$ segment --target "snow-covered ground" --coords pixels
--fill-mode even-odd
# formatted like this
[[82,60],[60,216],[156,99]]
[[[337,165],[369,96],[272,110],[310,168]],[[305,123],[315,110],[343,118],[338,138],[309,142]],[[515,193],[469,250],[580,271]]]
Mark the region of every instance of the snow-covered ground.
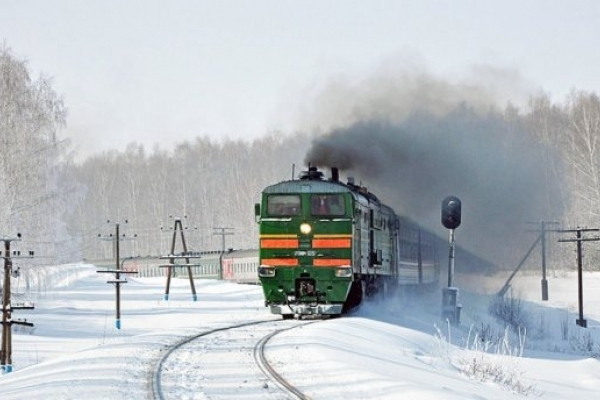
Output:
[[[440,319],[441,292],[418,298],[399,298],[385,304],[378,302],[367,303],[350,316],[290,330],[276,336],[268,343],[267,356],[289,381],[313,399],[500,399],[526,397],[549,399],[582,398],[600,398],[600,273],[586,273],[584,279],[584,317],[589,325],[586,330],[575,325],[578,308],[576,274],[549,277],[549,301],[541,302],[540,278],[517,275],[509,297],[516,300],[513,307],[527,322],[527,330],[518,335],[488,315],[488,305],[504,281],[457,276],[463,308],[460,326],[450,326]],[[267,313],[259,287],[209,280],[196,280],[198,301],[193,301],[186,279],[173,279],[169,301],[162,301],[166,279],[150,278],[134,279],[122,286],[121,329],[115,329],[115,288],[106,283],[106,274],[97,274],[94,265],[65,266],[52,285],[40,285],[45,289],[29,297],[14,296],[16,301],[33,300],[35,311],[14,311],[13,317],[34,322],[34,329],[13,326],[13,372],[0,376],[0,399],[140,399],[149,397],[149,371],[166,346],[192,333],[247,320],[278,318]],[[191,356],[188,365],[181,365],[182,384],[186,384],[185,371],[195,367]],[[208,399],[196,381],[193,398]],[[215,398],[233,398],[230,390]],[[249,398],[238,390],[236,398]]]

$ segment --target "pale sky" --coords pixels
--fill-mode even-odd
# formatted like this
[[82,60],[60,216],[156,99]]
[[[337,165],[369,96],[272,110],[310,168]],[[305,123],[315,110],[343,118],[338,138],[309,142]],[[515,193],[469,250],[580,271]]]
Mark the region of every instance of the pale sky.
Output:
[[529,90],[543,89],[559,102],[572,89],[600,92],[600,2],[589,0],[482,1],[382,0],[347,1],[321,0],[286,1],[114,0],[0,0],[0,39],[17,57],[27,59],[34,78],[41,73],[53,77],[55,90],[64,97],[69,113],[65,135],[70,137],[80,156],[111,148],[123,150],[126,144],[137,140],[151,150],[153,143],[169,149],[174,142],[206,135],[212,138],[255,138],[275,130],[289,132],[305,128],[315,96],[332,81],[343,80],[346,85],[358,85],[386,66],[411,63],[451,82],[460,80],[482,65],[516,74]]

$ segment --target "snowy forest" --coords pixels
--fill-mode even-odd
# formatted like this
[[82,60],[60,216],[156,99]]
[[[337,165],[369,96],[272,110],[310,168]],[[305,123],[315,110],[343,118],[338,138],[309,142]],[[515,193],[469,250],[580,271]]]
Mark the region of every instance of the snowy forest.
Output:
[[[258,140],[214,140],[203,136],[173,145],[173,149],[149,148],[139,143],[130,143],[124,151],[111,150],[76,161],[70,143],[60,134],[68,122],[68,103],[53,89],[51,77],[32,77],[26,61],[15,57],[9,48],[0,49],[0,234],[9,238],[21,233],[20,251],[35,250],[36,257],[22,266],[113,257],[111,243],[101,239],[113,233],[117,222],[126,240],[122,246],[124,255],[156,256],[168,254],[174,218],[183,218],[190,250],[221,250],[220,229],[228,227],[227,248],[255,248],[259,238],[253,209],[264,186],[296,176],[309,163],[323,167],[339,166],[344,174],[368,182],[369,189],[399,212],[423,223],[428,228],[444,236],[439,221],[439,202],[445,195],[456,194],[463,199],[464,226],[459,228],[457,240],[480,251],[507,267],[513,266],[533,242],[532,230],[540,220],[559,222],[561,227],[600,228],[600,100],[597,94],[574,89],[565,101],[556,102],[544,91],[532,96],[527,107],[494,104],[483,109],[465,98],[442,111],[426,107],[395,111],[393,101],[377,111],[359,112],[333,129],[316,128],[292,133],[268,132]],[[586,268],[597,270],[600,252],[592,245],[586,246]],[[553,254],[573,265],[573,246],[553,245]]]

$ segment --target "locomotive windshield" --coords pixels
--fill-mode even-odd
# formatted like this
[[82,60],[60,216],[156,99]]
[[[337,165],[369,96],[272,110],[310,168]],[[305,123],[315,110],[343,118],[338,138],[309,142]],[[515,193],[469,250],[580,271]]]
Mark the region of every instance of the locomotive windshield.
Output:
[[301,215],[301,200],[300,195],[269,195],[267,201],[267,214],[271,216],[286,216]]
[[342,216],[346,214],[344,198],[342,194],[311,194],[311,215],[324,216],[324,215],[331,216]]

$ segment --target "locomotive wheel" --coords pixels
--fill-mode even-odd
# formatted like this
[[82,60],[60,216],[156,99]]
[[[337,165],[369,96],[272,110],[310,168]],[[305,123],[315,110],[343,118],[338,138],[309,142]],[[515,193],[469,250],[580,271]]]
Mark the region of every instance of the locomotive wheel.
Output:
[[345,303],[343,307],[343,313],[346,313],[353,308],[357,307],[362,301],[364,297],[364,286],[361,280],[356,280],[352,282],[350,290],[347,298]]
[[373,276],[369,276],[371,277],[367,277],[368,281],[363,281],[363,299],[372,298],[376,296],[377,294],[381,292],[381,279]]

